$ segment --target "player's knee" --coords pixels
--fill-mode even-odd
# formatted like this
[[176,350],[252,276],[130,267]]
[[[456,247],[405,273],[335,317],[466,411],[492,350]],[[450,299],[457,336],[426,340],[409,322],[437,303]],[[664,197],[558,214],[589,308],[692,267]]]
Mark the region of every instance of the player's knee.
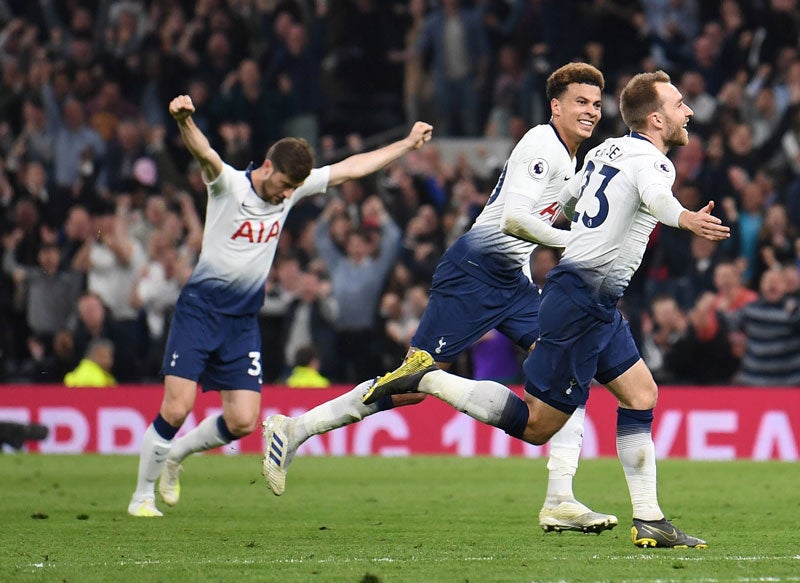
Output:
[[530,425],[526,430],[524,437],[525,441],[533,445],[540,446],[548,442],[554,433],[555,432],[544,431],[539,428],[530,429]]
[[557,410],[551,407],[547,407],[540,401],[534,399],[528,401],[528,421],[523,436],[523,440],[537,446],[547,443],[563,426],[569,418],[569,414]]
[[633,395],[628,398],[628,402],[624,404],[628,408],[636,410],[646,410],[655,408],[658,396],[658,390],[656,382],[652,380],[650,382],[643,386]]
[[547,419],[540,415],[538,416],[531,415],[523,435],[523,440],[533,445],[539,446],[547,443],[558,430],[558,427]]
[[228,427],[232,435],[236,437],[237,439],[245,437],[250,434],[255,430],[256,424],[254,423],[228,423]]
[[225,422],[231,434],[238,438],[244,437],[252,433],[256,428],[258,424],[258,414],[248,415],[238,415],[230,419],[226,418]]
[[166,375],[164,386],[165,390],[160,412],[162,417],[171,425],[175,427],[181,427],[192,410],[194,405],[197,387],[196,383],[190,380],[177,377],[170,375]]
[[163,402],[160,412],[160,414],[165,421],[174,427],[181,427],[185,421],[192,409],[192,407],[176,400]]

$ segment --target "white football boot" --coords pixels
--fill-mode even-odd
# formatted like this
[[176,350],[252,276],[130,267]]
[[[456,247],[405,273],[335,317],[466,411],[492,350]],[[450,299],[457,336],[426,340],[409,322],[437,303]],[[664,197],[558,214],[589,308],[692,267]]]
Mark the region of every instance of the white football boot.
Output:
[[182,465],[178,462],[167,459],[164,464],[159,481],[158,488],[159,493],[166,504],[170,506],[174,506],[178,503],[180,496],[180,474],[183,470]]
[[587,533],[600,533],[605,530],[612,530],[618,523],[618,518],[613,515],[594,512],[582,503],[575,501],[564,501],[551,508],[543,507],[539,514],[539,524],[545,532],[554,531],[558,532],[565,531],[575,531]]
[[295,419],[278,414],[268,417],[262,424],[265,443],[265,452],[262,463],[262,474],[267,481],[267,485],[274,495],[279,496],[284,492],[287,471],[296,451],[297,447],[292,441]]
[[155,498],[151,496],[148,496],[143,498],[133,498],[128,507],[128,514],[137,517],[162,517],[163,515],[157,508],[155,504]]

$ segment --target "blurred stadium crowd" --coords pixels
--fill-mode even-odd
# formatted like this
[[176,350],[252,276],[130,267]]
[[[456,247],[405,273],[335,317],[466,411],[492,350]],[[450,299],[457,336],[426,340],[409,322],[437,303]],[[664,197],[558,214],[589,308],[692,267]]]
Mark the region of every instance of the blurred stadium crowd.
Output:
[[[367,180],[346,183],[327,196],[299,205],[287,221],[262,312],[264,382],[282,382],[295,365],[317,369],[331,381],[353,383],[395,367],[403,355],[425,305],[432,273],[445,247],[470,226],[494,186],[502,160],[487,158],[488,176],[461,154],[446,162],[447,137],[518,140],[528,128],[549,119],[543,84],[551,71],[569,60],[586,60],[606,74],[603,120],[587,146],[626,131],[618,113],[617,96],[631,74],[644,70],[666,69],[694,112],[688,145],[671,153],[677,169],[676,196],[693,211],[712,199],[734,236],[720,246],[659,226],[623,304],[645,359],[661,383],[800,385],[800,13],[797,0],[327,0],[0,0],[0,232],[4,248],[0,289],[0,382],[60,382],[92,348],[114,346],[111,371],[118,382],[157,381],[172,306],[196,259],[201,241],[206,193],[199,170],[183,146],[166,108],[172,96],[189,92],[198,108],[194,119],[226,161],[238,169],[263,159],[268,144],[284,135],[303,136],[314,145],[319,166],[366,148],[372,135],[397,128],[403,134],[416,118],[434,123],[436,141]],[[490,334],[456,365],[459,372],[511,382],[519,381],[520,352],[499,334]],[[533,276],[540,282],[559,254],[542,247],[533,255]],[[355,279],[351,265],[372,264]]]

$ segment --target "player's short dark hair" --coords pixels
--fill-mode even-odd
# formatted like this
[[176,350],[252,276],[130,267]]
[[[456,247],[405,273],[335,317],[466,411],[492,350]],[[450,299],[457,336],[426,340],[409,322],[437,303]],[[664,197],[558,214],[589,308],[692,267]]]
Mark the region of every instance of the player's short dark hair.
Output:
[[299,184],[307,178],[314,164],[314,158],[312,150],[307,141],[301,138],[288,137],[280,140],[271,146],[267,152],[266,159],[271,161],[275,170],[286,175],[293,184]]
[[671,79],[668,74],[660,70],[655,72],[641,73],[633,76],[623,89],[620,98],[620,112],[624,122],[630,129],[635,131],[644,129],[647,123],[647,119],[650,114],[661,109],[663,104],[656,88],[656,83],[670,83]]
[[569,84],[586,84],[596,86],[602,91],[605,86],[605,81],[602,72],[590,64],[578,62],[573,62],[565,65],[554,71],[548,78],[546,85],[546,95],[548,100],[560,98],[566,91]]

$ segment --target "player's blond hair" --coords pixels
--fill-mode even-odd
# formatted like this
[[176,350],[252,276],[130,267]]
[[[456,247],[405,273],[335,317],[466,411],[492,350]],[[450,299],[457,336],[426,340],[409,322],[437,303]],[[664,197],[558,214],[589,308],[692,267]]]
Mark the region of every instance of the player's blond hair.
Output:
[[660,110],[663,104],[656,87],[656,83],[670,83],[671,79],[668,74],[660,70],[655,72],[643,73],[638,74],[631,78],[622,91],[620,98],[620,111],[622,119],[631,130],[639,131],[647,128],[647,119],[650,114]]
[[568,86],[572,83],[593,85],[599,87],[601,91],[604,89],[605,83],[604,77],[600,70],[593,66],[585,63],[577,62],[564,65],[553,72],[548,78],[546,85],[546,94],[548,101],[552,99],[559,99],[565,92]]

